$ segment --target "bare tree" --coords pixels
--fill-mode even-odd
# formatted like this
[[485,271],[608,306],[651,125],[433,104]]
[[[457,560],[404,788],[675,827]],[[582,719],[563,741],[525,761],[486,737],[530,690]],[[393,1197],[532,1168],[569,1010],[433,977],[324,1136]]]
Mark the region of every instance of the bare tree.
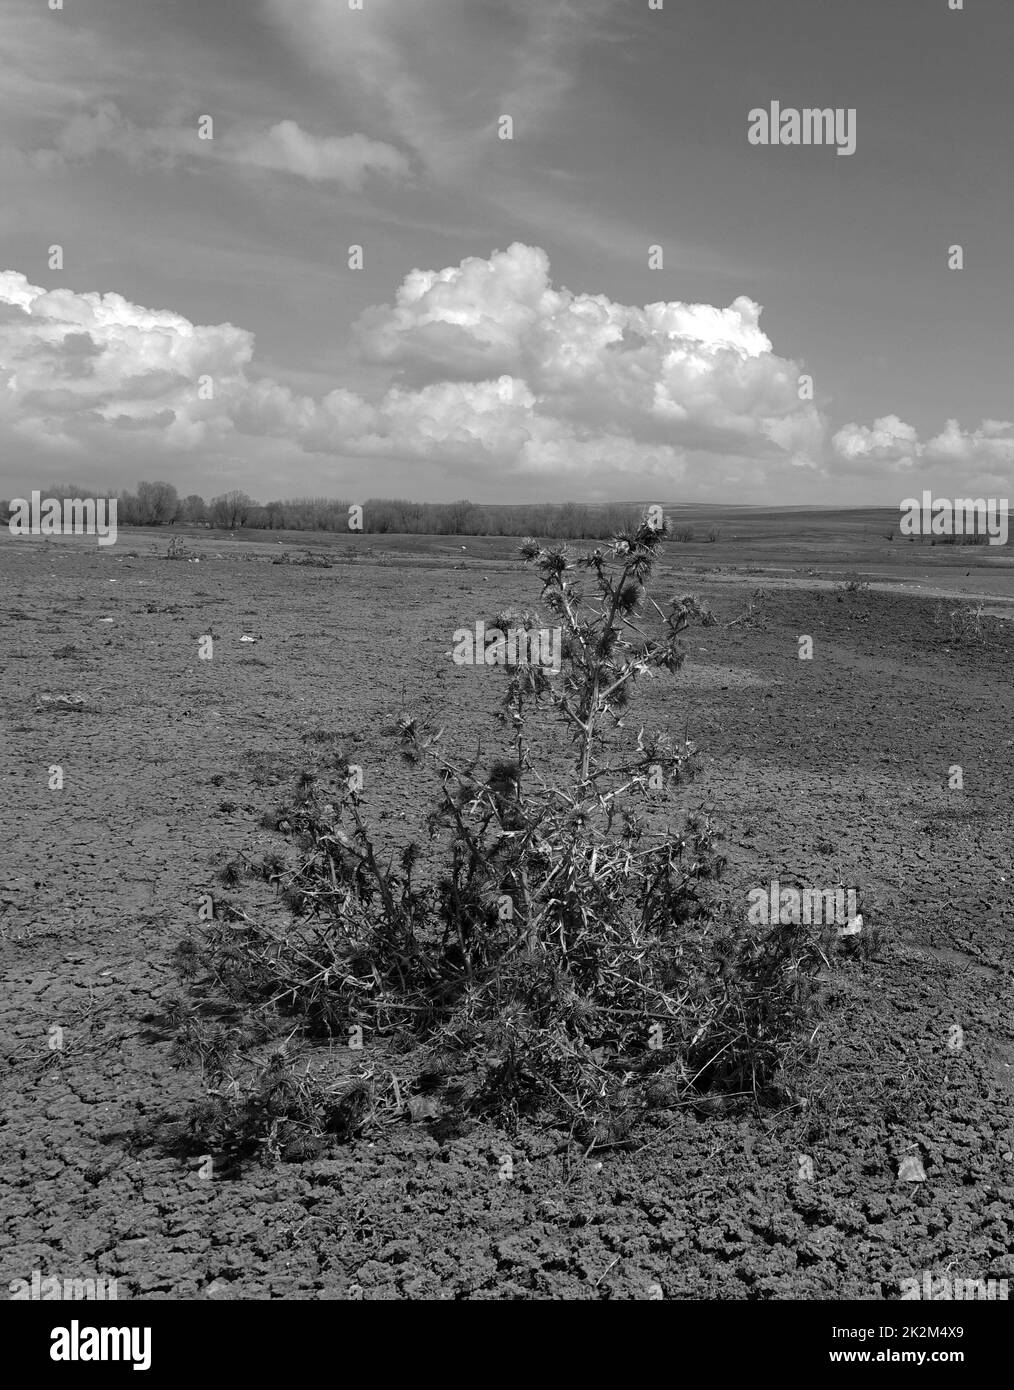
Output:
[[209,507],[211,524],[218,528],[232,530],[245,525],[250,514],[259,505],[243,491],[234,490],[212,499]]
[[178,518],[180,507],[177,489],[171,484],[159,481],[153,482],[142,481],[138,484],[136,497],[137,515],[137,523],[141,525],[154,525],[171,524]]

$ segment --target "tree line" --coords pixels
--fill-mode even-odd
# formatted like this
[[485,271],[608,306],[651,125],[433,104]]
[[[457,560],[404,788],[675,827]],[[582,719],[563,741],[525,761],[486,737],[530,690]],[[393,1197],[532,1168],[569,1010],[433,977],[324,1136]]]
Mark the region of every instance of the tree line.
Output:
[[[605,538],[639,523],[644,508],[623,504],[474,504],[466,500],[447,502],[418,502],[405,499],[370,499],[362,504],[362,532],[373,533],[491,536],[550,536],[564,539]],[[260,503],[240,490],[231,490],[208,500],[194,493],[181,498],[172,483],[141,481],[134,491],[108,492],[105,496],[116,497],[118,526],[170,526],[179,524],[225,530],[250,529],[348,533],[350,500],[324,497],[300,497]],[[97,495],[76,484],[62,483],[40,489],[43,498],[91,497]],[[0,502],[0,518],[7,519],[10,510],[7,502]]]

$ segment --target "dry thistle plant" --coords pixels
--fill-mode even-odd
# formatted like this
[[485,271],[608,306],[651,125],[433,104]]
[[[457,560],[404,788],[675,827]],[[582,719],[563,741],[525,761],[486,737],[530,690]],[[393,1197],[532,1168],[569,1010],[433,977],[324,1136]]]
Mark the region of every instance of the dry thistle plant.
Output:
[[[457,766],[444,756],[439,735],[406,715],[397,728],[405,758],[437,773],[437,799],[428,821],[432,854],[409,842],[395,863],[385,862],[364,819],[362,796],[340,757],[330,776],[301,775],[293,800],[266,821],[299,849],[299,867],[281,874],[275,857],[263,874],[279,884],[290,919],[256,921],[241,913],[207,925],[180,962],[237,1007],[245,1025],[232,1033],[238,1058],[273,1018],[305,1038],[363,1040],[364,1067],[348,1092],[373,1084],[370,1101],[354,1107],[358,1124],[391,1110],[376,1058],[397,1056],[396,1105],[447,1123],[480,1113],[513,1125],[523,1113],[564,1125],[581,1142],[622,1142],[639,1110],[737,1094],[756,1102],[773,1089],[807,1012],[821,956],[798,929],[742,930],[715,906],[710,886],[724,868],[718,832],[705,815],[684,814],[678,829],[659,823],[677,788],[697,770],[696,748],[685,738],[625,726],[638,679],[678,672],[686,655],[679,637],[693,621],[710,623],[710,614],[689,594],[660,607],[646,589],[668,529],[643,523],[576,558],[566,548],[525,541],[520,552],[542,579],[540,602],[561,632],[559,672],[530,661],[506,667],[500,756]],[[263,1058],[246,1088],[236,1080],[239,1064],[223,1060],[215,1035],[215,1076],[231,1075],[238,1119],[256,1136],[249,1105],[264,1077]],[[562,723],[571,741],[570,767],[551,767],[533,752],[547,721]],[[347,1137],[356,1127],[325,1120],[351,1109],[321,1083],[320,1130]],[[500,613],[497,625],[532,632],[543,624],[536,613]],[[187,1020],[183,1053],[201,1059],[200,1024]],[[314,1109],[301,1083],[299,1122],[305,1128]]]

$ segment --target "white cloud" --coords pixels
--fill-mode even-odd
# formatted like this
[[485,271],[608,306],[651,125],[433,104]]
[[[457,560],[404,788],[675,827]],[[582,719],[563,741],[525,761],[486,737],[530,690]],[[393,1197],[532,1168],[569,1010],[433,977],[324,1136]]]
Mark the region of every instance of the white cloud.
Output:
[[172,311],[142,309],[116,294],[77,293],[63,288],[47,292],[16,272],[0,273],[0,422],[23,447],[64,450],[71,456],[108,447],[118,430],[142,431],[149,442],[162,450],[194,446],[222,427],[219,407],[198,399],[198,379],[205,374],[214,377],[218,391],[227,393],[243,383],[253,352],[253,335],[227,324],[200,327]]
[[[518,243],[485,259],[471,258],[439,271],[415,270],[406,276],[392,304],[374,307],[358,320],[357,339],[364,355],[394,371],[394,380],[373,400],[341,387],[314,397],[256,371],[253,334],[229,324],[197,325],[172,311],[144,309],[115,294],[44,291],[13,271],[0,274],[0,447],[10,456],[117,460],[145,458],[183,461],[206,472],[256,470],[272,449],[319,471],[339,459],[417,462],[481,494],[573,492],[589,497],[664,494],[755,501],[796,496],[803,476],[826,490],[839,474],[843,485],[928,470],[1001,489],[1014,461],[1014,425],[993,419],[968,432],[954,420],[926,443],[897,415],[842,427],[829,442],[826,421],[814,405],[798,400],[799,364],[778,356],[760,326],[761,307],[743,295],[724,307],[673,302],[634,306],[553,286],[545,251]],[[200,378],[211,378],[213,399],[201,399]],[[237,482],[255,491],[253,475]]]
[[227,152],[241,162],[262,168],[295,174],[314,182],[335,180],[350,188],[359,188],[366,173],[380,173],[399,178],[407,177],[409,170],[408,159],[391,145],[356,134],[348,136],[316,137],[302,130],[296,122],[285,119],[261,134],[241,135],[227,143]]
[[576,58],[583,43],[596,32],[599,18],[608,8],[608,0],[499,0],[496,5],[477,5],[474,0],[425,0],[425,4],[396,0],[367,0],[362,10],[352,11],[332,0],[263,0],[264,10],[292,46],[314,68],[336,76],[353,87],[374,118],[386,122],[399,142],[409,146],[432,173],[457,181],[480,158],[485,144],[496,139],[496,122],[501,114],[511,114],[528,135],[536,131],[562,100],[573,83]]
[[842,427],[833,437],[832,445],[838,456],[848,464],[857,464],[862,471],[870,464],[885,465],[892,471],[904,471],[912,468],[922,451],[915,428],[891,414],[876,420],[871,428],[851,423]]
[[832,438],[835,470],[872,478],[905,474],[924,476],[939,486],[946,477],[955,486],[979,486],[987,489],[1010,488],[1014,457],[1014,423],[988,419],[975,429],[965,431],[956,419],[949,419],[940,434],[922,441],[915,428],[892,415],[875,420],[871,428],[851,423],[841,428]]
[[[601,182],[576,171],[556,141],[575,138],[575,115],[591,98],[582,66],[586,53],[607,44],[625,45],[630,19],[613,0],[367,0],[362,10],[349,11],[343,0],[262,0],[263,13],[310,71],[326,75],[355,106],[357,124],[411,152],[422,183],[457,198],[456,218],[478,218],[484,227],[510,227],[515,235],[607,255],[625,263],[644,252],[644,224],[624,204],[612,211]],[[672,234],[666,244],[667,266],[731,270],[715,247],[686,246]],[[498,124],[504,114],[514,121],[515,146],[500,142]],[[569,118],[559,131],[555,125],[562,112]]]
[[941,433],[928,441],[925,447],[926,457],[931,461],[939,460],[988,463],[1010,469],[1014,462],[1014,423],[988,420],[974,431],[963,431],[957,419],[949,419]]
[[[760,307],[742,296],[725,309],[673,302],[634,307],[553,287],[544,250],[518,244],[485,260],[473,258],[441,271],[412,271],[391,304],[363,314],[357,333],[365,355],[396,368],[400,376],[375,403],[340,388],[316,400],[253,372],[253,335],[229,324],[198,327],[176,313],[143,309],[118,296],[42,290],[11,271],[0,277],[0,358],[5,380],[3,415],[24,436],[94,447],[103,427],[141,431],[154,449],[234,447],[242,437],[291,440],[308,452],[433,461],[452,470],[471,469],[479,486],[492,470],[501,478],[581,474],[599,492],[623,475],[623,487],[636,490],[638,478],[680,478],[704,461],[729,460],[738,475],[763,476],[765,467],[810,465],[823,428],[819,415],[796,399],[796,365],[775,355],[759,326]],[[199,399],[198,377],[213,379],[214,400]]]
[[[629,307],[599,295],[576,294],[551,284],[548,259],[543,249],[515,243],[506,251],[438,271],[414,270],[406,277],[392,305],[367,310],[356,327],[356,338],[365,358],[399,368],[402,384],[420,394],[436,383],[488,383],[505,374],[521,385],[510,404],[494,418],[504,420],[505,439],[502,448],[492,446],[490,411],[475,410],[487,451],[521,460],[541,457],[551,439],[563,439],[584,455],[598,436],[663,449],[675,468],[685,450],[739,453],[757,459],[793,452],[801,463],[824,429],[815,409],[798,401],[798,364],[776,356],[759,326],[760,306],[743,296],[726,307],[672,302]],[[452,417],[460,416],[462,395],[445,398]],[[512,443],[519,429],[529,431],[525,449],[516,452]]]
[[407,157],[395,147],[359,134],[318,136],[303,130],[294,120],[283,120],[263,130],[240,127],[219,128],[211,139],[199,139],[197,122],[188,128],[172,125],[142,127],[129,120],[112,101],[103,101],[91,112],[79,112],[61,130],[52,149],[39,151],[35,161],[46,169],[66,162],[89,160],[103,154],[113,154],[135,167],[176,165],[188,158],[211,160],[236,167],[243,166],[295,175],[313,182],[335,181],[352,190],[359,189],[367,175],[381,175],[405,180],[411,171]]

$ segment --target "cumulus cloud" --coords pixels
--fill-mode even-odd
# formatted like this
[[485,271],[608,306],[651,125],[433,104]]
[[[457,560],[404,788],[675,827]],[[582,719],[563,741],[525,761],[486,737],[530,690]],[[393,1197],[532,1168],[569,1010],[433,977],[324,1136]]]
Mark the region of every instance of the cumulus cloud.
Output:
[[949,419],[941,433],[927,441],[925,452],[930,461],[951,460],[992,464],[1008,472],[1014,464],[1014,423],[985,420],[980,427],[971,431],[964,431],[956,419]]
[[922,451],[916,429],[892,414],[876,420],[871,428],[851,423],[841,428],[833,437],[832,444],[839,458],[847,465],[859,465],[858,471],[865,471],[871,462],[896,472],[912,469]]
[[955,486],[976,483],[981,489],[1010,489],[1014,458],[1014,422],[986,419],[976,429],[964,430],[957,419],[949,419],[940,433],[926,440],[920,439],[917,430],[894,414],[875,420],[871,427],[851,423],[838,430],[832,438],[834,471],[872,477],[917,475],[931,481],[950,479]]
[[393,146],[359,134],[318,136],[304,130],[294,120],[283,120],[263,130],[234,127],[216,131],[214,139],[199,139],[196,122],[189,129],[178,125],[140,126],[128,119],[113,101],[105,101],[91,111],[77,113],[60,132],[52,149],[39,152],[35,161],[45,168],[68,162],[88,160],[102,154],[113,154],[135,167],[173,166],[191,157],[294,175],[315,182],[335,181],[352,190],[359,189],[368,175],[379,175],[399,179],[408,178],[411,168],[405,155]]
[[[399,387],[433,404],[436,386],[454,384],[428,416],[431,436],[444,412],[460,439],[462,410],[470,407],[476,434],[487,452],[520,467],[559,463],[558,440],[596,467],[603,437],[618,451],[621,469],[632,464],[638,448],[652,446],[650,457],[679,471],[689,455],[724,451],[758,460],[779,456],[810,465],[824,430],[815,408],[798,400],[799,364],[777,356],[759,325],[761,307],[743,295],[725,308],[674,301],[629,307],[601,295],[576,294],[552,284],[548,257],[543,249],[517,243],[487,259],[471,258],[439,271],[414,270],[406,277],[392,304],[366,310],[355,327],[356,340],[365,359],[397,368]],[[494,409],[489,401],[490,383],[501,379]],[[462,390],[468,384],[483,390],[479,398]]]
[[761,500],[773,487],[781,497],[796,495],[802,476],[819,483],[947,470],[965,480],[1009,477],[1014,455],[1014,424],[990,419],[970,432],[951,419],[939,435],[926,441],[896,415],[843,427],[829,440],[825,417],[798,397],[799,363],[777,355],[760,325],[761,307],[743,295],[724,308],[675,301],[633,306],[553,285],[545,251],[517,243],[506,250],[439,270],[412,270],[389,303],[362,313],[354,334],[362,356],[392,375],[372,400],[340,386],[321,396],[302,394],[256,369],[253,335],[231,324],[197,325],[173,311],[144,309],[117,295],[41,289],[13,271],[0,274],[0,428],[23,445],[83,458],[113,448],[118,436],[157,455],[242,464],[260,457],[269,444],[315,456],[424,462],[481,490],[517,486],[531,494],[558,486],[593,497],[681,491],[686,496]]
[[[371,309],[358,321],[357,338],[365,358],[392,367],[396,378],[375,403],[340,387],[316,400],[252,371],[253,336],[231,325],[197,326],[176,313],[143,309],[117,296],[43,290],[10,271],[0,277],[0,355],[6,387],[5,414],[23,430],[75,442],[93,438],[97,425],[148,428],[157,445],[204,445],[230,435],[292,439],[305,451],[422,460],[522,477],[584,474],[593,490],[623,474],[636,489],[636,477],[678,480],[708,459],[726,458],[740,475],[770,464],[812,465],[824,426],[815,411],[797,400],[797,366],[775,355],[759,325],[760,307],[743,296],[725,308],[673,302],[634,307],[552,286],[547,255],[539,248],[514,243],[508,250],[439,271],[412,271],[390,305]],[[213,379],[214,399],[201,400],[196,385],[203,374]]]
[[254,352],[252,335],[229,324],[198,326],[173,311],[144,309],[116,294],[78,293],[65,289],[46,291],[16,272],[4,271],[0,281],[0,421],[20,440],[80,454],[88,447],[99,448],[110,427],[146,429],[151,439],[169,447],[189,447],[203,439],[216,422],[214,405],[198,400],[198,381],[210,375],[226,393],[245,383],[245,372]]

